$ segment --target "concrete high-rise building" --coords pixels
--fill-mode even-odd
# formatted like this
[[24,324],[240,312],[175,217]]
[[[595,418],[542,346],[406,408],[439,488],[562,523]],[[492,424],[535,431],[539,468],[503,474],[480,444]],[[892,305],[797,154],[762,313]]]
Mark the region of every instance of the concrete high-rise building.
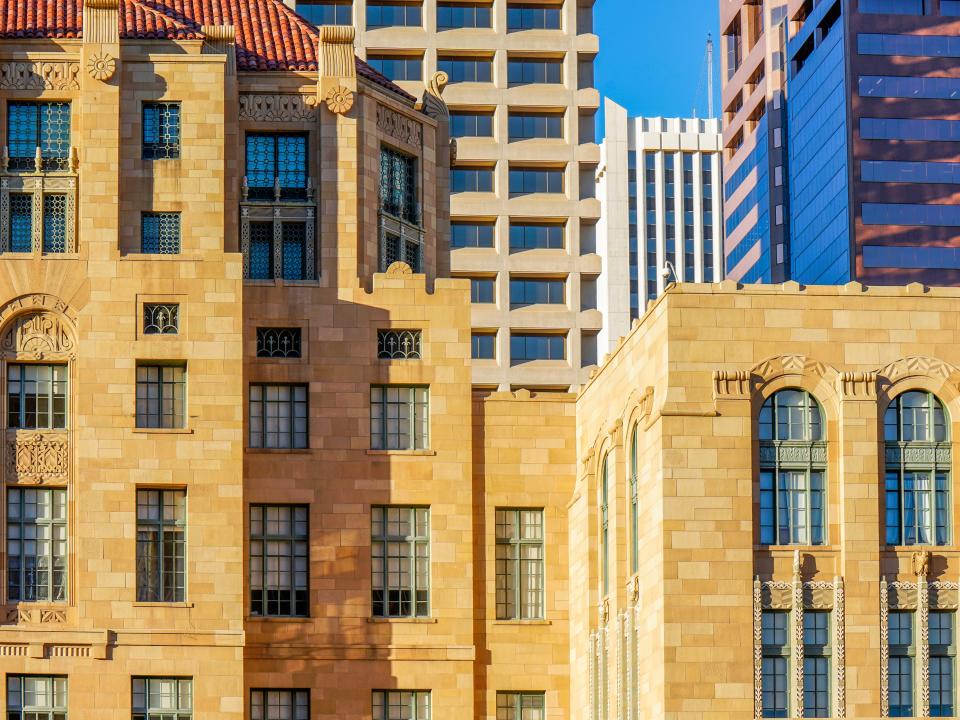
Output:
[[357,52],[372,66],[415,95],[437,69],[446,73],[450,83],[443,94],[451,110],[451,130],[458,143],[452,179],[452,267],[454,275],[472,280],[474,382],[487,389],[518,387],[564,389],[579,386],[596,360],[595,343],[603,322],[593,297],[602,262],[596,251],[596,225],[600,214],[594,180],[599,158],[594,125],[600,97],[594,86],[593,65],[600,45],[593,29],[593,0],[551,0],[534,4],[520,0],[414,0],[286,0],[299,13],[316,24],[353,24],[357,30]]
[[718,119],[630,118],[625,109],[607,98],[604,105],[605,129],[597,187],[601,205],[601,216],[597,236],[597,251],[604,260],[604,269],[597,283],[597,302],[605,321],[599,344],[601,353],[608,351],[619,337],[627,333],[633,320],[644,313],[647,303],[657,297],[670,282],[713,282],[722,279],[721,139]]
[[960,40],[960,7],[953,0],[836,0],[791,4],[789,14],[783,3],[720,0],[723,36],[725,185],[728,275],[733,279],[775,281],[790,278],[803,283],[843,283],[853,279],[869,284],[904,284],[915,281],[940,285],[960,283],[960,183],[954,145],[960,138],[955,105],[960,85],[953,77]]

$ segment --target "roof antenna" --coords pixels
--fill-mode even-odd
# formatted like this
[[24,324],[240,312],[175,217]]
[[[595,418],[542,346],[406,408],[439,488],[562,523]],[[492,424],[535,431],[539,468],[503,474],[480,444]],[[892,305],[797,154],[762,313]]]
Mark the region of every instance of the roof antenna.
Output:
[[713,74],[714,64],[714,51],[712,35],[708,33],[706,43],[704,62],[702,66],[695,97],[692,118],[698,118],[697,103],[701,97],[700,94],[704,84],[704,74],[706,74],[707,98],[708,118],[714,118],[714,78]]

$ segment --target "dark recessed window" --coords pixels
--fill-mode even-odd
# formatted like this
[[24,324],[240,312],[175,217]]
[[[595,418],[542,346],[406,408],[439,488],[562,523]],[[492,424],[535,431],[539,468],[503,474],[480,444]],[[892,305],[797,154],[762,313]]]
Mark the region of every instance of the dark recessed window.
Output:
[[163,102],[161,103],[145,103],[143,109],[143,122],[142,153],[143,159],[176,159],[180,157],[181,115],[180,103]]
[[494,171],[492,167],[476,167],[458,166],[451,169],[451,193],[472,192],[493,192],[494,178]]
[[564,246],[564,226],[560,224],[510,223],[510,251],[520,251],[536,249],[555,249],[562,250]]
[[527,278],[515,278],[510,280],[510,301],[512,307],[519,307],[537,304],[562,304],[566,303],[565,292],[565,284],[563,280],[557,279]]
[[302,0],[296,4],[296,9],[299,14],[316,26],[329,25],[352,25],[352,0],[328,0],[324,2],[311,1],[307,2]]
[[414,27],[422,25],[422,5],[418,2],[405,3],[395,2],[375,2],[367,5],[367,29],[390,27]]
[[250,566],[251,616],[307,617],[309,613],[309,554],[308,505],[250,505]]
[[301,134],[248,133],[246,137],[246,174],[247,200],[307,200],[307,135]]
[[420,81],[422,77],[422,57],[394,56],[384,56],[368,55],[367,61],[370,66],[391,80],[398,81]]
[[8,168],[15,171],[35,171],[37,150],[39,149],[42,162],[42,170],[64,171],[70,168],[71,122],[70,102],[10,102],[8,106],[7,137]]
[[492,28],[492,4],[485,3],[439,2],[437,9],[437,24],[438,30],[447,30],[465,28]]
[[536,29],[561,29],[561,17],[562,5],[543,5],[509,4],[507,12],[507,26],[509,31],[518,31]]
[[511,354],[511,364],[518,364],[539,360],[565,360],[565,337],[561,335],[512,333],[510,342]]
[[563,169],[545,168],[524,168],[511,168],[509,172],[509,191],[511,196],[540,193],[564,193],[564,173]]
[[486,304],[495,302],[495,280],[492,278],[471,278],[471,302],[478,304]]
[[178,254],[181,250],[181,240],[180,213],[172,212],[163,212],[159,213],[142,213],[141,240],[141,252],[148,254]]
[[563,139],[563,115],[558,113],[527,113],[511,112],[509,118],[509,139],[512,141],[538,138],[551,139]]
[[438,62],[438,69],[447,74],[450,83],[475,82],[490,82],[492,77],[492,60],[488,58],[464,57],[439,57]]
[[495,225],[489,222],[479,223],[457,221],[451,224],[451,247],[456,248],[464,248],[468,247],[481,248],[492,248],[494,244]]
[[496,355],[496,333],[473,333],[471,340],[472,347],[471,352],[472,359],[495,359]]
[[515,86],[533,84],[562,84],[562,69],[563,61],[559,59],[514,58],[508,60],[508,86]]
[[450,113],[450,131],[452,137],[493,137],[494,112],[490,111],[455,111]]

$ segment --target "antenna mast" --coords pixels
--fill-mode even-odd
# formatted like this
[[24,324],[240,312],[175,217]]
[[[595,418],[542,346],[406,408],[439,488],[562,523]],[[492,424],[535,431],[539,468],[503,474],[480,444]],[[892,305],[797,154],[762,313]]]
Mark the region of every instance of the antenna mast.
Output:
[[714,82],[713,59],[713,43],[711,34],[708,33],[706,46],[707,68],[707,81],[708,103],[708,119],[714,119],[714,92],[713,88]]

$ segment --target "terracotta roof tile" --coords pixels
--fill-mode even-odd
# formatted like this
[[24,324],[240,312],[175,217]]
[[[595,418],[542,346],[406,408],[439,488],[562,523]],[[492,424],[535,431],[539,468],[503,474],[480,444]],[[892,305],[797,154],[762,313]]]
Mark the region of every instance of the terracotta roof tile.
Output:
[[[238,68],[244,71],[318,71],[317,47],[318,30],[278,0],[121,0],[120,33],[123,38],[186,40],[200,38],[202,25],[233,25],[236,30],[236,48]],[[78,38],[82,36],[83,0],[0,0],[0,38]],[[413,97],[358,58],[357,69],[359,75],[408,99]]]

